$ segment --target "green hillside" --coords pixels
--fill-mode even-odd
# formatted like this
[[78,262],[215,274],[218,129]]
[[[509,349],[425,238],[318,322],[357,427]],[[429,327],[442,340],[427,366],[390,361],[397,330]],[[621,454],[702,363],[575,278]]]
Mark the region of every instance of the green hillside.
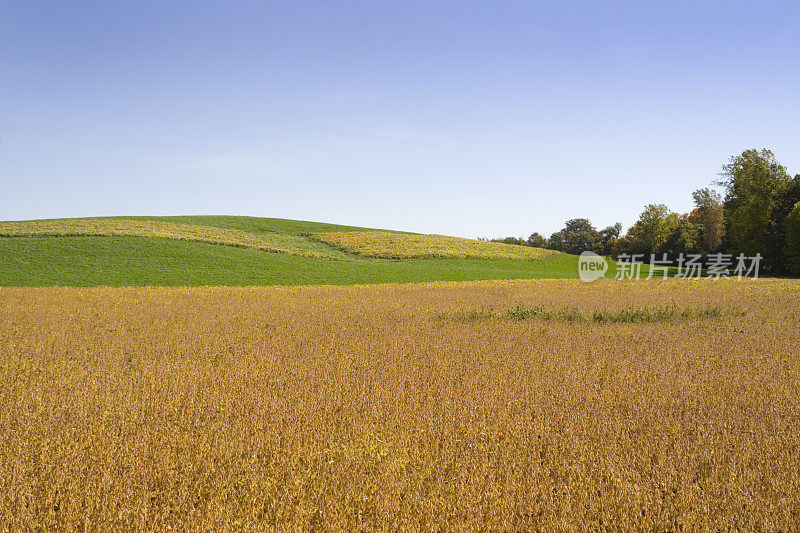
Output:
[[411,233],[406,232],[383,229],[341,225],[327,223],[297,220],[240,216],[209,215],[187,216],[126,216],[121,218],[132,220],[141,220],[162,221],[203,226],[211,226],[220,228],[240,230],[257,234],[274,233],[290,235],[303,235],[320,232],[354,231],[377,230],[398,233]]
[[[279,237],[317,255],[312,257],[245,248],[237,244],[225,245],[168,238],[133,236],[68,235],[0,236],[0,286],[112,286],[284,285],[325,284],[390,283],[495,279],[570,278],[577,276],[577,257],[563,254],[540,260],[426,258],[396,260],[371,258],[347,253],[307,237],[310,233],[360,231],[372,229],[314,222],[248,217],[216,216],[183,216],[179,217],[113,217],[120,219],[190,225],[241,231],[261,237]],[[76,219],[63,219],[64,227],[74,225]],[[51,229],[54,221],[45,221]]]

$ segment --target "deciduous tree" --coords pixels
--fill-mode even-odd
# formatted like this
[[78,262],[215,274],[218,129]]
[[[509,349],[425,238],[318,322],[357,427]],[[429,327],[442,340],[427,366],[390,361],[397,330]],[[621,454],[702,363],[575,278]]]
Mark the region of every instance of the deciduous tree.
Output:
[[780,165],[771,151],[764,149],[760,151],[750,149],[731,159],[723,168],[720,182],[726,189],[724,208],[726,228],[732,252],[750,256],[760,253],[764,256],[764,262],[767,267],[775,267],[777,258],[771,257],[766,253],[773,227],[775,211],[782,194],[790,187],[792,181],[784,166]]
[[569,219],[561,231],[564,237],[564,251],[573,254],[579,254],[585,251],[597,251],[600,239],[600,235],[588,219],[583,218]]
[[542,235],[537,232],[534,232],[528,237],[527,242],[528,246],[542,248],[548,248],[548,242],[546,238]]
[[706,254],[718,251],[721,246],[725,232],[724,217],[724,208],[720,194],[709,188],[705,188],[692,192],[695,206],[688,220],[697,226],[699,233],[699,250]]
[[784,265],[790,273],[800,275],[800,201],[797,202],[792,210],[785,220],[785,235],[784,258]]
[[648,204],[637,221],[628,231],[618,250],[629,253],[641,253],[646,254],[660,252],[678,224],[680,217],[676,213],[672,213],[665,204]]

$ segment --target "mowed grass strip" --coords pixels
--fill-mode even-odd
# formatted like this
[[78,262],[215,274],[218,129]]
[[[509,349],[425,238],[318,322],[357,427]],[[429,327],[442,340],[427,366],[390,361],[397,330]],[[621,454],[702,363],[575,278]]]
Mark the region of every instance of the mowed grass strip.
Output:
[[192,225],[160,221],[99,218],[101,219],[70,219],[10,222],[0,222],[0,236],[15,237],[48,236],[52,237],[71,236],[119,236],[161,238],[185,241],[193,241],[308,257],[325,258],[340,258],[342,254],[334,250],[326,251],[317,244],[301,236],[281,234],[255,234],[236,229]]
[[423,235],[394,233],[379,231],[316,232],[312,236],[325,243],[335,246],[352,253],[368,257],[391,259],[440,258],[483,259],[502,259],[528,261],[543,260],[558,253],[551,250],[440,235]]
[[495,319],[507,319],[519,321],[534,319],[549,321],[582,322],[592,322],[606,324],[623,323],[644,324],[648,323],[695,319],[716,318],[724,316],[742,316],[746,314],[746,310],[739,308],[722,308],[715,306],[691,306],[682,309],[665,305],[656,305],[619,309],[598,309],[591,312],[584,312],[578,307],[565,307],[556,310],[539,305],[528,307],[519,303],[516,307],[507,309],[505,313],[500,313],[492,307],[439,313],[438,318],[466,322]]

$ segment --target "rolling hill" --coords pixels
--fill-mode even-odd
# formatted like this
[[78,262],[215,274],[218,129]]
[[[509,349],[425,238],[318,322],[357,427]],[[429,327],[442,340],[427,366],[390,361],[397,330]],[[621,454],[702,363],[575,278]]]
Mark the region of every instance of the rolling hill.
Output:
[[143,286],[361,284],[498,279],[571,278],[577,276],[577,257],[545,250],[434,235],[425,235],[306,221],[236,216],[177,216],[173,217],[124,217],[0,222],[0,286]]

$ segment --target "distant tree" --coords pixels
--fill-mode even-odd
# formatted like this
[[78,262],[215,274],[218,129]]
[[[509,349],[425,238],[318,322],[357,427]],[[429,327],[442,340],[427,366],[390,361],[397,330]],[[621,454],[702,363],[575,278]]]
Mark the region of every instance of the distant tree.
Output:
[[629,229],[625,236],[615,248],[616,254],[623,253],[640,253],[645,254],[656,253],[664,250],[668,240],[673,233],[680,220],[680,215],[671,212],[664,204],[651,204],[646,206],[636,223]]
[[600,235],[588,219],[583,218],[569,219],[561,231],[564,239],[564,251],[571,254],[579,254],[585,251],[592,251],[597,250],[600,239]]
[[785,235],[784,258],[784,265],[787,271],[793,274],[800,275],[800,202],[799,200],[785,220]]
[[689,222],[693,223],[699,232],[698,249],[706,254],[718,251],[722,244],[725,233],[724,216],[724,208],[720,194],[708,188],[705,188],[692,192],[695,207],[689,217]]
[[515,237],[507,237],[503,238],[492,239],[491,241],[500,243],[516,245],[522,245],[524,246],[528,244],[524,239]]
[[601,255],[608,255],[612,254],[612,249],[614,244],[620,237],[622,227],[621,223],[617,223],[607,227],[599,231],[599,235],[598,250],[594,250]]
[[796,175],[785,188],[777,195],[770,221],[765,243],[765,256],[771,258],[775,272],[786,271],[786,259],[785,255],[787,236],[787,218],[794,208],[797,202],[800,202],[800,175]]
[[633,246],[630,237],[630,230],[626,234],[617,239],[612,243],[610,255],[613,257],[617,257],[623,253],[628,254],[634,253]]
[[533,232],[528,238],[527,241],[527,245],[532,247],[543,248],[548,248],[548,242],[546,238],[542,235],[537,232]]
[[759,253],[764,255],[764,266],[771,269],[778,264],[779,258],[767,254],[768,249],[775,249],[776,226],[775,211],[782,196],[791,185],[792,181],[784,166],[780,165],[771,151],[764,149],[760,151],[752,149],[744,151],[741,155],[731,158],[728,164],[723,166],[720,183],[726,188],[724,207],[726,229],[732,253],[743,253],[749,256]]
[[673,255],[695,253],[700,252],[701,229],[699,225],[692,222],[688,215],[678,216],[678,221],[674,226],[671,233],[658,252],[663,253],[667,253]]
[[552,234],[548,240],[548,248],[553,250],[560,251],[565,251],[565,241],[563,232],[559,231]]

